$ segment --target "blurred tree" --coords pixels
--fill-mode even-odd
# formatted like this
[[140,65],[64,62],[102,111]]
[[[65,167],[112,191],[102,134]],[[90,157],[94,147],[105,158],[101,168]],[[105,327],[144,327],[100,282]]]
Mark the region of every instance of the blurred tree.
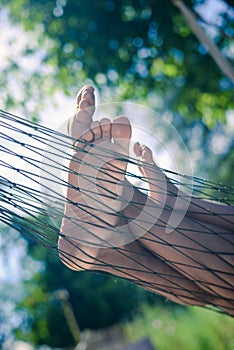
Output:
[[[54,94],[60,90],[68,95],[76,93],[77,89],[86,82],[95,82],[107,100],[129,99],[144,103],[160,112],[173,111],[172,123],[180,130],[188,144],[196,139],[198,143],[196,147],[203,150],[207,161],[201,164],[205,172],[212,163],[212,170],[216,167],[215,176],[228,182],[232,181],[233,146],[230,142],[225,148],[220,169],[212,154],[212,138],[222,134],[223,128],[220,123],[225,121],[227,109],[234,109],[233,87],[229,79],[224,77],[206,51],[194,36],[176,7],[170,1],[156,0],[85,0],[55,0],[1,0],[1,32],[8,16],[10,20],[9,26],[13,31],[7,38],[10,49],[0,66],[1,79],[0,88],[3,109],[23,106],[25,111],[36,116],[44,103],[51,102]],[[45,343],[54,346],[66,346],[72,344],[73,340],[65,320],[60,302],[56,298],[56,291],[64,288],[68,290],[72,307],[81,328],[91,328],[104,327],[119,321],[132,312],[139,301],[150,295],[131,284],[101,274],[89,273],[75,273],[63,267],[51,252],[33,244],[28,246],[30,256],[44,263],[42,273],[37,273],[25,283],[26,296],[18,308],[27,312],[28,316],[16,332],[17,336],[37,344]],[[223,7],[216,16],[218,24],[208,23],[199,11],[199,20],[228,59],[233,60],[232,50],[233,24],[233,2],[218,0]],[[187,5],[197,11],[200,5],[207,2],[200,0],[185,0]],[[23,41],[21,37],[25,30],[28,34]],[[216,125],[215,131],[208,130]],[[202,163],[202,155],[198,160]]]
[[[131,319],[134,313],[142,302],[153,301],[156,297],[133,284],[123,280],[118,279],[98,273],[90,272],[74,272],[63,266],[56,255],[49,250],[32,243],[29,249],[29,254],[35,259],[39,260],[43,263],[44,269],[42,272],[33,274],[35,275],[24,283],[25,291],[25,298],[17,305],[16,310],[23,312],[27,315],[21,325],[15,332],[17,339],[25,340],[36,345],[46,344],[52,347],[66,347],[74,345],[74,338],[64,313],[63,305],[59,296],[59,291],[64,290],[68,292],[70,305],[81,330],[85,328],[94,329],[107,327],[124,320]],[[157,300],[162,300],[158,296]]]
[[12,349],[14,337],[11,330],[21,327],[23,320],[27,320],[27,315],[25,311],[21,309],[16,312],[15,307],[25,296],[24,282],[30,279],[35,273],[35,271],[39,272],[43,265],[34,259],[29,255],[26,254],[27,250],[27,241],[21,237],[19,233],[9,227],[0,224],[0,244],[1,248],[0,255],[0,266],[1,270],[0,275],[1,282],[0,289],[0,349]]
[[[40,270],[36,268],[34,274],[30,274],[30,279],[24,280],[24,296],[17,304],[15,312],[24,316],[21,323],[14,331],[17,338],[38,345],[46,344],[53,347],[67,347],[73,345],[77,342],[77,325],[73,330],[74,322],[73,314],[81,330],[87,328],[91,329],[104,328],[124,320],[130,319],[141,303],[146,302],[162,301],[161,297],[152,294],[127,281],[108,276],[104,273],[86,272],[75,272],[65,267],[58,258],[56,249],[58,234],[57,229],[52,227],[48,217],[40,215],[36,218],[20,218],[16,216],[12,216],[12,224],[26,239],[27,255],[40,265]],[[68,313],[63,299],[64,291],[65,291],[69,305]],[[46,248],[36,243],[43,243],[42,236],[47,237]]]
[[[48,0],[10,0],[3,0],[1,4],[2,10],[2,31],[7,17],[12,21],[8,24],[15,34],[8,37],[10,50],[2,68],[0,64],[1,79],[0,86],[3,108],[21,108],[30,115],[38,116],[43,105],[52,103],[54,94],[59,90],[69,95],[74,95],[79,87],[85,83],[95,83],[102,94],[102,100],[114,101],[128,99],[144,104],[162,113],[167,112],[172,116],[170,121],[179,130],[189,148],[198,133],[196,149],[200,150],[199,162],[195,163],[203,170],[202,176],[217,167],[221,161],[218,154],[213,152],[210,142],[212,136],[210,130],[216,126],[215,132],[226,120],[227,111],[234,109],[234,100],[233,85],[229,79],[222,74],[203,46],[196,39],[177,8],[172,2],[145,0],[122,0],[118,1],[110,0],[59,0],[55,2]],[[206,0],[185,0],[186,4],[195,11],[199,22],[211,37],[226,58],[233,62],[232,43],[234,28],[233,24],[234,10],[232,1],[217,0],[212,3]],[[229,147],[220,152],[225,161],[218,175],[220,182],[226,167],[227,159],[231,159]],[[27,35],[23,43],[18,37],[23,36],[26,29]],[[225,179],[232,184],[232,178],[225,175]],[[214,14],[207,17],[207,13]]]
[[[232,84],[228,78],[224,77],[206,51],[194,36],[176,7],[171,2],[146,0],[131,1],[127,0],[116,1],[100,0],[59,0],[55,2],[48,0],[14,0],[10,1],[3,0],[1,4],[8,7],[10,17],[13,23],[21,23],[24,29],[34,34],[22,54],[29,62],[38,54],[40,63],[32,75],[30,80],[25,81],[23,89],[34,92],[38,81],[46,94],[52,94],[59,88],[67,94],[74,93],[74,88],[86,79],[91,79],[101,88],[105,91],[108,86],[112,88],[112,99],[124,99],[128,98],[148,101],[151,107],[156,107],[159,111],[170,109],[178,111],[188,119],[203,118],[203,122],[210,127],[218,120],[225,120],[225,110],[234,106]],[[200,15],[200,23],[205,25],[206,30],[211,33],[213,39],[227,57],[233,60],[231,52],[231,39],[233,35],[233,7],[230,1],[225,2],[221,0],[222,9],[217,15],[214,7],[214,14],[219,20],[217,25],[204,23],[203,17]],[[5,87],[7,83],[8,74],[12,69],[15,73],[23,66],[13,59],[5,72]],[[192,1],[186,0],[187,5],[197,10],[204,1],[200,0]],[[38,96],[35,92],[32,98],[41,102],[41,90]],[[10,101],[15,100],[12,95]]]

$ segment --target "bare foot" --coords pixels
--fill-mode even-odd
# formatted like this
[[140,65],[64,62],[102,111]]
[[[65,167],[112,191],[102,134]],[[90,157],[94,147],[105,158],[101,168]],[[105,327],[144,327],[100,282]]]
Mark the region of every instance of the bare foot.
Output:
[[[112,124],[108,118],[103,119],[99,122],[93,122],[90,127],[73,146],[73,154],[69,166],[67,197],[64,215],[61,228],[61,236],[59,242],[60,257],[66,265],[76,270],[83,269],[97,269],[99,259],[101,251],[100,247],[109,247],[118,246],[124,244],[128,239],[125,235],[133,236],[128,233],[127,226],[125,226],[125,230],[121,230],[115,227],[119,219],[117,213],[121,208],[122,204],[121,197],[123,190],[123,182],[128,159],[128,155],[129,143],[131,135],[131,127],[127,117],[117,117]],[[82,125],[82,121],[76,118],[76,123]]]
[[[77,95],[76,100],[77,105],[76,108],[76,113],[70,119],[68,123],[68,135],[73,138],[73,146],[79,137],[80,138],[83,133],[89,129],[92,122],[92,118],[95,108],[95,101],[94,88],[91,86],[86,86],[81,89]],[[88,252],[83,250],[82,247],[78,246],[77,243],[64,235],[64,227],[68,226],[69,218],[70,217],[66,217],[68,213],[68,204],[66,207],[63,220],[62,219],[61,233],[59,238],[58,245],[59,255],[62,261],[69,267],[76,270],[83,269],[85,264],[91,262],[92,258],[88,258]],[[79,259],[75,258],[75,253],[79,252]],[[68,188],[68,193],[72,189]]]
[[[224,260],[221,253],[212,253],[225,244],[219,230],[210,240],[209,235],[215,228],[200,222],[190,221],[189,217],[185,216],[184,222],[189,220],[185,231],[185,223],[182,230],[179,225],[173,234],[167,236],[166,242],[168,245],[159,249],[160,241],[159,237],[164,239],[164,236],[159,233],[161,229],[155,230],[152,228],[151,233],[147,232],[143,238],[147,248],[160,255],[162,259],[165,258],[167,262],[174,268],[195,280],[197,285],[202,289],[214,294],[217,298],[217,305],[221,306],[225,309],[233,303],[233,291],[230,286],[231,284],[232,269],[229,262]],[[150,197],[158,203],[165,204],[165,209],[175,210],[175,206],[173,200],[178,196],[182,204],[177,200],[176,204],[179,203],[178,208],[182,208],[184,194],[178,190],[154,163],[151,150],[143,144],[135,143],[134,150],[139,162],[139,168],[148,183],[150,191]],[[179,264],[176,262],[178,258],[177,252],[182,252],[183,256]],[[191,250],[190,255],[186,251],[189,246]],[[161,185],[163,176],[165,185]],[[212,247],[208,249],[211,245],[209,241],[213,242]],[[169,217],[163,220],[169,222]],[[186,249],[181,248],[177,250],[178,245]],[[204,231],[201,235],[201,226]],[[207,271],[211,271],[210,275]],[[191,233],[194,232],[194,237]],[[229,299],[227,302],[225,298]]]
[[[131,126],[128,119],[124,115],[114,119],[113,124],[109,119],[105,118],[100,121],[96,121],[91,124],[91,129],[82,135],[82,139],[86,144],[78,144],[79,165],[75,164],[75,169],[78,175],[78,179],[76,180],[72,177],[71,181],[78,181],[79,191],[82,195],[82,199],[87,202],[90,212],[94,216],[98,216],[98,223],[95,228],[96,236],[98,236],[97,231],[100,233],[100,238],[88,241],[91,245],[95,244],[107,247],[120,245],[119,237],[112,239],[104,244],[105,239],[110,239],[109,233],[107,237],[103,232],[111,229],[115,227],[119,220],[117,213],[122,209],[122,196],[126,169],[128,161],[129,146],[131,135]],[[80,153],[82,148],[85,153],[82,157]],[[97,228],[98,224],[102,230]]]
[[147,182],[149,189],[149,194],[150,198],[157,202],[158,205],[166,208],[167,209],[172,209],[175,203],[175,200],[178,193],[178,189],[176,188],[159,168],[154,161],[152,151],[146,146],[137,142],[134,146],[134,151],[137,157],[138,161],[138,165],[139,169],[145,178]]
[[[74,142],[72,158],[70,162],[67,195],[67,200],[58,247],[61,260],[70,268],[74,270],[90,269],[95,270],[102,270],[132,280],[150,290],[156,291],[179,303],[194,303],[202,306],[200,291],[192,282],[179,275],[163,262],[142,247],[137,241],[114,249],[100,248],[103,242],[110,242],[110,236],[116,235],[120,242],[120,233],[125,234],[121,226],[121,232],[115,227],[119,219],[117,212],[122,206],[121,196],[123,189],[121,185],[125,176],[127,162],[129,142],[131,135],[131,127],[127,118],[123,117],[116,118],[112,124],[109,119],[103,119],[99,122],[91,123],[94,99],[93,89],[88,87],[80,92],[77,99],[79,107],[78,111],[71,121],[71,133],[74,137],[79,136],[79,141]],[[89,130],[80,137],[82,130],[86,130],[89,126]],[[88,106],[89,112],[85,110],[84,106]],[[183,289],[177,282],[182,283]],[[92,188],[93,180],[95,186]]]

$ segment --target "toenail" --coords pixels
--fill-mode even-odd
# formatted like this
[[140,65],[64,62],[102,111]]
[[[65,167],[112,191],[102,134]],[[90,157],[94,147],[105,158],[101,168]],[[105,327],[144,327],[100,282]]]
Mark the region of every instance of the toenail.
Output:
[[89,90],[93,90],[94,91],[95,90],[93,86],[89,85],[88,85],[84,87],[84,91]]
[[85,90],[82,94],[83,100],[86,96],[90,97],[90,95],[93,99],[94,96],[93,91],[87,90]]
[[87,100],[83,99],[82,99],[79,104],[79,108],[81,108],[81,109],[90,107],[91,105]]

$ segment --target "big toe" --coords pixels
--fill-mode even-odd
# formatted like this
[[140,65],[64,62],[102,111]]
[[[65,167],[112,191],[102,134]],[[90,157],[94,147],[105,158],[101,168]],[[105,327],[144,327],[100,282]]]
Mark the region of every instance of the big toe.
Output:
[[93,87],[88,85],[88,86],[83,87],[78,94],[76,99],[77,105],[77,112],[76,119],[83,123],[87,122],[87,121],[91,122],[93,114],[94,114],[95,106],[95,98],[94,89]]
[[137,157],[141,157],[142,153],[141,150],[141,146],[139,142],[136,142],[134,145],[133,149],[135,154]]
[[141,158],[146,162],[151,163],[149,164],[153,163],[153,155],[151,149],[149,148],[145,145],[138,142],[137,141],[134,145],[134,151],[137,157]]
[[[81,109],[84,108],[90,107],[95,105],[95,93],[94,95],[95,90],[93,86],[87,85],[86,85],[79,91],[76,98],[77,108]],[[84,102],[85,100],[85,104]]]
[[81,89],[77,96],[76,100],[77,104],[77,110],[75,115],[69,120],[68,125],[68,134],[75,139],[79,138],[83,132],[89,128],[92,122],[92,118],[94,113],[95,107],[95,101],[94,88],[91,86],[85,86],[85,87]]
[[112,124],[111,129],[111,135],[115,144],[119,144],[121,148],[123,148],[128,154],[130,140],[132,134],[132,130],[130,122],[128,118],[124,116],[120,116],[116,118],[115,118]]

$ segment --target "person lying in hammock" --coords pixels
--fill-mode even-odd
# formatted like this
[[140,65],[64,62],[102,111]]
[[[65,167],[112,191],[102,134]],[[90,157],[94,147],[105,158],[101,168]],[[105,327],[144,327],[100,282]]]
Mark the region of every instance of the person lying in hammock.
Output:
[[[69,165],[67,199],[58,242],[59,255],[64,264],[74,270],[87,270],[104,271],[129,280],[149,290],[160,294],[180,304],[205,306],[212,305],[219,307],[227,313],[234,315],[234,227],[234,207],[191,197],[188,205],[188,196],[175,187],[154,162],[151,150],[141,143],[134,144],[134,151],[143,177],[148,181],[149,189],[148,195],[140,191],[126,180],[126,168],[128,163],[131,128],[129,120],[124,116],[120,116],[111,121],[107,118],[92,122],[95,105],[94,87],[85,86],[77,96],[77,110],[69,125],[69,134],[74,140],[72,156]],[[184,206],[187,212],[181,218]],[[179,202],[175,209],[176,198],[180,198]],[[95,187],[91,185],[95,177]],[[172,211],[174,219],[171,221]]]

